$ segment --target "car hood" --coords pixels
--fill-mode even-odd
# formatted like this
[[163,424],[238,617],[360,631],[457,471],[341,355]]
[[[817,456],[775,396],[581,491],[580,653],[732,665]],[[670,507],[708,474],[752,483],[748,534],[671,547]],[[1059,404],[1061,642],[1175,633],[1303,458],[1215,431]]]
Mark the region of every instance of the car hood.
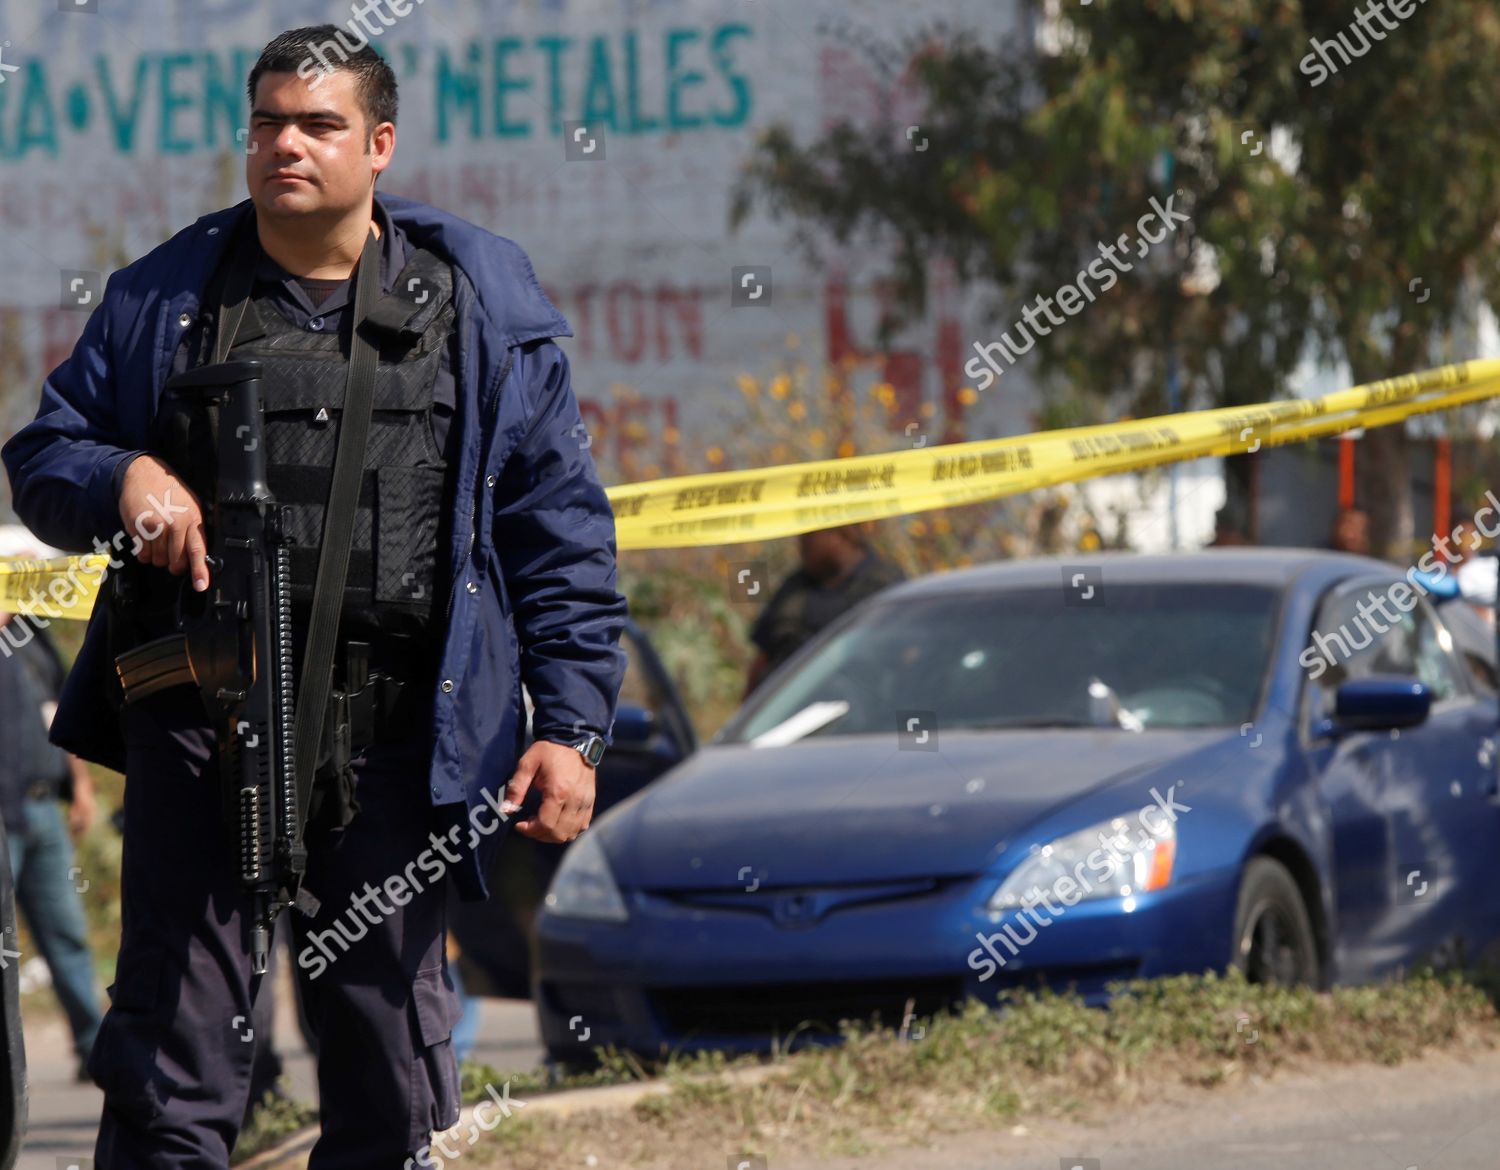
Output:
[[648,890],[729,889],[755,882],[769,886],[853,883],[980,874],[1004,845],[1057,807],[1109,784],[1168,765],[1233,735],[1222,729],[1133,732],[1105,729],[942,733],[941,751],[897,750],[890,735],[814,738],[784,747],[758,749],[739,745],[705,747],[604,819],[597,829],[617,880],[623,887]]

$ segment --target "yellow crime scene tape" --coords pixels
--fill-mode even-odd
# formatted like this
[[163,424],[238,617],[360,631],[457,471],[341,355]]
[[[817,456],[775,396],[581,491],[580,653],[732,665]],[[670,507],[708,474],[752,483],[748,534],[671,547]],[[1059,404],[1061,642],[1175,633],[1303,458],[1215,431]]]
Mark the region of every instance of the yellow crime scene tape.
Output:
[[[1500,359],[1480,359],[1404,375],[1312,398],[1181,413],[1138,420],[752,470],[696,474],[608,488],[620,549],[692,547],[788,537],[809,530],[996,499],[1041,488],[1211,456],[1239,454],[1362,428],[1388,425],[1419,414],[1448,410],[1500,396]],[[39,561],[0,561],[0,609],[52,618],[87,618],[108,561],[101,554]]]
[[753,470],[676,477],[609,489],[620,548],[684,547],[785,537],[813,529],[988,500],[1050,486],[1208,456],[1238,454],[1358,428],[1386,425],[1417,414],[1450,409],[1500,395],[1500,358],[1455,364],[1307,399],[1175,414],[1125,422]]

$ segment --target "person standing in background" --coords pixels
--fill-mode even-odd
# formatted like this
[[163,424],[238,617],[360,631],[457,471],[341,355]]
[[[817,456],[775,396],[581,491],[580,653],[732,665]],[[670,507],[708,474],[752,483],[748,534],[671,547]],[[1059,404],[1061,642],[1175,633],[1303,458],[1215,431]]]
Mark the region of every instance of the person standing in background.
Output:
[[[101,1023],[100,1003],[74,857],[73,841],[92,827],[96,813],[93,784],[86,763],[48,742],[49,719],[66,670],[44,629],[32,628],[23,639],[12,635],[0,643],[0,804],[8,840],[16,900],[37,947],[52,976],[53,987],[67,1017],[78,1062],[76,1080],[89,1081],[85,1065]],[[0,629],[31,619],[0,610]],[[66,823],[59,802],[68,803]]]
[[855,524],[803,533],[798,536],[800,566],[782,582],[752,626],[750,637],[758,651],[750,666],[744,698],[748,698],[762,679],[832,621],[868,597],[906,578],[900,567],[880,556],[869,544],[867,524]]
[[1341,507],[1336,515],[1327,546],[1331,550],[1371,556],[1368,513],[1357,507]]

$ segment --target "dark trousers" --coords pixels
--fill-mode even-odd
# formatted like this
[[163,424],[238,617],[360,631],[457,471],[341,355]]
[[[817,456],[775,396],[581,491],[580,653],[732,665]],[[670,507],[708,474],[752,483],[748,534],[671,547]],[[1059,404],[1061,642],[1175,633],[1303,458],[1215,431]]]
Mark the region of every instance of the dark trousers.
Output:
[[[249,899],[237,889],[232,851],[222,831],[214,738],[191,694],[180,687],[133,705],[125,713],[127,756],[121,889],[122,937],[112,998],[90,1058],[90,1071],[106,1095],[95,1157],[97,1170],[206,1170],[227,1167],[247,1101],[254,1053],[253,1007],[263,979],[249,973]],[[426,798],[425,763],[409,749],[374,747],[355,760],[361,810],[349,825],[311,843],[305,888],[321,902],[315,918],[284,911],[277,928],[290,928],[294,969],[319,1049],[318,1072],[322,1134],[309,1159],[309,1170],[396,1170],[437,1131],[453,1125],[458,1115],[457,1069],[450,1038],[459,1011],[444,962],[446,871],[431,864],[422,871],[424,883],[399,906],[395,897],[368,898],[430,848],[436,815]]]

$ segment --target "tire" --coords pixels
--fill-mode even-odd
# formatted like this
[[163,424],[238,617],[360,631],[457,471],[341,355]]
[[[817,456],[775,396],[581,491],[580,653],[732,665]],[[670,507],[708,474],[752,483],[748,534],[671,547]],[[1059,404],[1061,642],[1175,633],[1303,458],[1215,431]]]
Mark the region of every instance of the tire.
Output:
[[1321,987],[1321,964],[1312,923],[1300,891],[1286,867],[1270,857],[1254,857],[1245,868],[1238,897],[1230,965],[1240,971],[1249,982],[1283,986],[1309,985]]

